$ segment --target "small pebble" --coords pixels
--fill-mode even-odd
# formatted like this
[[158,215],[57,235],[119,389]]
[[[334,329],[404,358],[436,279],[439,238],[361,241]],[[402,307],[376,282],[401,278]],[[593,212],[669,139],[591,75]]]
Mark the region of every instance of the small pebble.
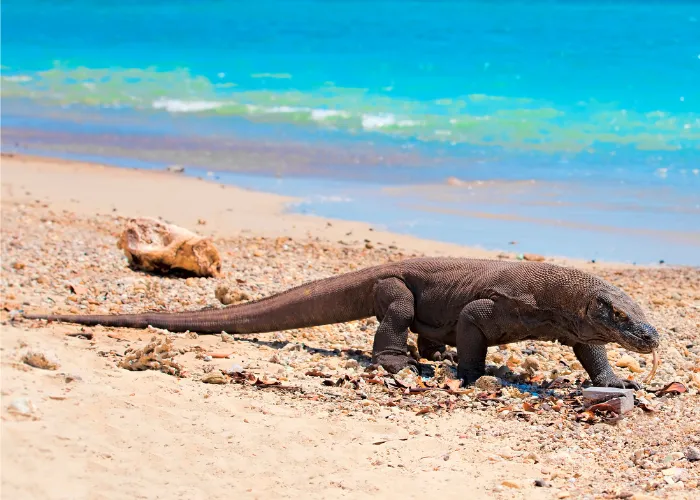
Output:
[[522,486],[518,483],[514,481],[510,480],[506,480],[501,483],[501,485],[502,485],[509,488],[517,489],[521,489]]
[[38,410],[31,399],[27,397],[22,397],[16,399],[12,401],[8,407],[8,411],[12,414],[18,415],[26,417],[31,417],[38,418]]
[[501,389],[502,385],[500,381],[496,377],[490,376],[481,376],[474,384],[476,388],[486,392],[492,392],[494,393]]
[[700,461],[700,449],[696,447],[690,446],[685,450],[685,456],[687,460],[691,462]]
[[624,368],[628,368],[632,373],[638,373],[643,371],[639,364],[639,363],[636,359],[629,355],[624,355],[614,364],[618,367]]
[[349,359],[345,361],[344,367],[347,369],[356,369],[360,366],[358,361],[354,359]]
[[55,370],[60,367],[60,363],[56,355],[52,352],[32,351],[28,351],[23,358],[23,361],[27,364],[36,368],[51,370]]
[[228,380],[226,376],[221,373],[217,370],[218,371],[213,371],[204,375],[201,379],[203,383],[212,384],[227,384]]
[[234,364],[225,372],[229,375],[233,375],[237,373],[241,373],[245,370],[244,369],[241,365],[237,364]]

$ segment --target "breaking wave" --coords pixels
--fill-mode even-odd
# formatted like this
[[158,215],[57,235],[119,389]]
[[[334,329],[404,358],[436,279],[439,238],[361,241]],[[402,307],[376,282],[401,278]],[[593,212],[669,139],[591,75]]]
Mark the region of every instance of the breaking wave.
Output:
[[[361,131],[453,144],[494,145],[514,150],[529,149],[551,152],[572,152],[592,150],[600,146],[631,146],[646,150],[700,149],[700,113],[636,112],[616,108],[614,104],[581,102],[573,106],[559,106],[553,103],[520,97],[493,96],[478,94],[432,100],[409,100],[393,96],[390,88],[375,93],[366,89],[345,88],[326,83],[311,91],[254,89],[243,89],[235,82],[225,81],[225,73],[220,73],[214,81],[186,70],[68,68],[58,65],[52,69],[31,73],[19,73],[3,68],[2,98],[27,98],[44,103],[64,106],[79,105],[101,108],[126,107],[138,110],[216,116],[241,116],[255,121],[282,122],[356,132]],[[277,81],[293,81],[292,75],[268,73],[253,76],[273,78]]]

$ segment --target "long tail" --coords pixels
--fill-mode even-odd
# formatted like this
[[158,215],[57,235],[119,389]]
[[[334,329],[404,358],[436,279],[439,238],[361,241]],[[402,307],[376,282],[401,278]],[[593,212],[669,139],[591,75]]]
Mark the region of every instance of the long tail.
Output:
[[390,266],[376,266],[338,276],[311,282],[259,300],[217,309],[209,309],[171,313],[167,312],[132,314],[100,315],[25,314],[26,319],[42,319],[88,325],[100,325],[113,327],[142,328],[152,327],[166,329],[173,332],[194,331],[200,333],[218,333],[223,330],[232,333],[259,333],[345,322],[360,319],[374,315],[373,287],[377,280],[393,274]]

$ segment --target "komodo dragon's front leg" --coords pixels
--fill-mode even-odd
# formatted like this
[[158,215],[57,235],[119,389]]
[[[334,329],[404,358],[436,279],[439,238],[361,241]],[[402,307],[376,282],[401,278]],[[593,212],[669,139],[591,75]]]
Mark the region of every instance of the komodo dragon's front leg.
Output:
[[594,345],[578,343],[572,347],[577,358],[589,375],[594,386],[605,387],[629,388],[637,390],[640,389],[640,385],[635,381],[622,379],[615,374],[610,365],[607,356],[606,350],[604,345]]
[[[503,324],[498,325],[499,318],[494,316],[494,302],[488,299],[480,299],[470,303],[462,310],[457,325],[456,335],[457,353],[459,358],[458,375],[465,385],[473,384],[480,376],[485,375],[485,363],[488,345],[493,345],[504,340],[498,338],[500,332],[509,330]],[[573,346],[575,355],[588,374],[593,384],[597,386],[639,389],[639,383],[619,378],[613,371],[608,361],[604,345],[594,345],[578,343]]]
[[459,360],[458,365],[458,376],[462,381],[463,385],[473,384],[477,379],[485,374],[485,367],[488,344],[494,343],[489,338],[495,339],[496,331],[493,327],[495,319],[493,316],[494,302],[488,299],[479,299],[467,304],[461,312],[457,323],[456,334],[457,355]]
[[403,281],[397,278],[388,278],[378,282],[374,288],[374,303],[375,313],[380,323],[374,338],[372,361],[393,374],[408,366],[417,367],[417,362],[407,354],[407,345],[409,328],[413,321],[414,313],[414,297]]

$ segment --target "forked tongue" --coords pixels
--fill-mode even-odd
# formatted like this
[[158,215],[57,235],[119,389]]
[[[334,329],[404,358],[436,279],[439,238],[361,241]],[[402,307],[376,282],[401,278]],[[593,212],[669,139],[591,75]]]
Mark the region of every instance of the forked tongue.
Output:
[[652,380],[655,375],[658,368],[660,364],[660,359],[657,351],[656,349],[652,351],[653,358],[651,371],[647,377],[644,381],[645,384],[649,384]]

